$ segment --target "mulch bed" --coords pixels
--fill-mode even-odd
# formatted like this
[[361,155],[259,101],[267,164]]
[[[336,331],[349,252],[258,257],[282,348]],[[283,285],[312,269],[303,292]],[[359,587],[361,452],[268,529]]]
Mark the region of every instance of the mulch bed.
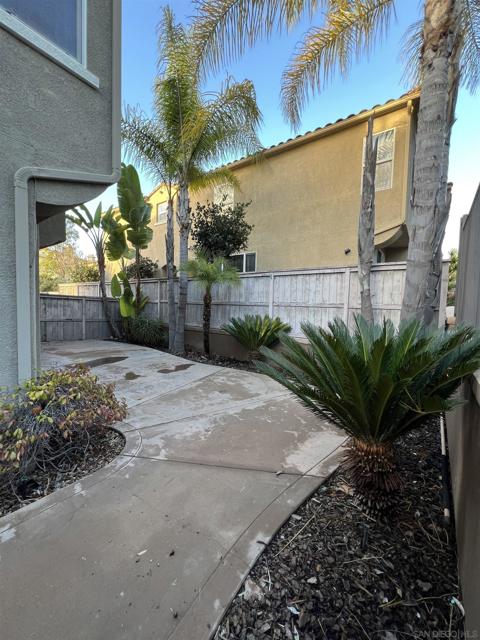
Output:
[[249,371],[256,371],[254,361],[242,361],[227,357],[214,355],[208,357],[202,353],[197,351],[188,351],[180,357],[204,364],[208,364],[225,367]]
[[15,493],[7,487],[0,491],[0,516],[8,514],[49,494],[58,489],[74,482],[105,466],[121,453],[125,445],[125,439],[123,435],[111,428],[102,433],[98,433],[94,438],[92,437],[85,451],[75,459],[69,458],[69,467],[60,469],[50,468],[45,470],[37,469],[22,483],[20,483]]
[[453,529],[445,527],[443,517],[440,445],[438,429],[434,427],[409,435],[399,444],[398,458],[406,482],[396,508],[387,521],[376,521],[359,510],[346,480],[340,469],[296,512],[280,530],[257,562],[239,593],[232,602],[215,636],[216,640],[254,640],[259,639],[318,640],[402,639],[411,638],[460,637],[463,630]]

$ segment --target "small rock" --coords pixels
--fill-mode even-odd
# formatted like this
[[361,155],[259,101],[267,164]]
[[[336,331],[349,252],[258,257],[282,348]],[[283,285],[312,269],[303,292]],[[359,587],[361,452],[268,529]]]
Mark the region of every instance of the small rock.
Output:
[[310,584],[317,584],[317,578],[315,577],[311,577],[307,579],[307,583]]

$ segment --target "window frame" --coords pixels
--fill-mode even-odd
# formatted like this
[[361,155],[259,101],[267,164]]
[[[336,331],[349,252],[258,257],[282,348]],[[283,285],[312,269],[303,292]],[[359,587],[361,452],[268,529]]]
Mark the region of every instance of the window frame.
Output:
[[87,65],[88,8],[88,0],[80,0],[79,21],[76,28],[82,31],[79,39],[80,45],[80,56],[77,58],[67,52],[52,41],[18,18],[0,6],[0,26],[23,42],[94,88],[98,89],[100,85],[98,77],[89,71]]
[[[377,187],[377,181],[375,181],[375,192],[386,191],[393,188],[393,181],[395,165],[396,132],[396,127],[390,127],[390,128],[379,131],[373,133],[373,138],[386,133],[393,131],[392,155],[391,159],[383,160],[379,161],[377,155],[376,168],[380,164],[384,164],[391,161],[391,172],[389,186],[385,187]],[[362,162],[362,167],[360,183],[360,192],[362,191],[363,181],[363,171],[365,164],[366,135],[363,139]],[[378,155],[378,148],[377,153]]]
[[[168,208],[168,201],[163,201],[165,202],[160,202],[156,204],[155,213],[155,219],[154,226],[166,224],[167,220]],[[162,205],[166,207],[165,210],[165,217],[164,219],[159,221],[158,216],[158,210],[159,206],[163,206]]]
[[[243,261],[242,270],[238,272],[241,274],[245,274],[254,273],[257,271],[257,252],[255,251],[244,251],[246,252],[241,252],[234,254],[231,255],[230,258],[241,256],[243,257]],[[246,259],[247,255],[254,255],[255,257],[255,267],[253,271],[246,271]]]
[[[220,205],[227,207],[234,207],[235,203],[235,190],[233,185],[227,182],[226,182],[213,186],[213,204]],[[223,194],[220,200],[217,199],[216,192],[217,189],[225,189],[227,186],[231,191],[231,203],[227,202],[223,203]]]

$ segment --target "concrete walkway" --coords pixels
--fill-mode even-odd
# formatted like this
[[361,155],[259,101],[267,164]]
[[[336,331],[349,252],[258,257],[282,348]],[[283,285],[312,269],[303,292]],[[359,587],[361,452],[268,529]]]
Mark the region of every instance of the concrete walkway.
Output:
[[127,421],[121,425],[127,440],[125,451],[107,467],[0,520],[0,607],[1,637],[10,640],[205,640],[211,636],[224,611],[266,543],[301,502],[322,483],[338,463],[343,434],[315,418],[274,381],[258,374],[200,364],[150,349],[111,342],[89,341],[47,344],[43,366],[59,366],[74,362],[88,362],[102,381],[115,381],[118,395],[126,398],[129,406]]

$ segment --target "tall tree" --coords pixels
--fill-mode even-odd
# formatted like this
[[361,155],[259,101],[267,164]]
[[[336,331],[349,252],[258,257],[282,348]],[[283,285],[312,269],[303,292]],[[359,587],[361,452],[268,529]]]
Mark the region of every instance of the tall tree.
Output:
[[208,203],[204,205],[198,202],[196,208],[192,215],[192,238],[194,242],[194,250],[203,255],[211,262],[216,257],[228,258],[248,248],[248,240],[254,225],[249,224],[245,218],[247,209],[250,203],[239,202],[232,206],[225,206],[223,201],[219,203]]
[[371,292],[371,270],[374,258],[375,198],[375,182],[378,139],[373,140],[373,118],[369,117],[367,133],[365,142],[361,205],[359,218],[358,239],[358,273],[360,285],[361,313],[366,320],[372,324],[374,320]]
[[[199,73],[197,53],[192,43],[191,34],[184,26],[176,22],[172,11],[168,7],[163,10],[163,16],[158,28],[159,38],[159,68],[154,90],[154,120],[148,120],[144,117],[133,120],[126,115],[124,125],[124,137],[129,147],[145,164],[149,164],[151,157],[161,161],[165,174],[175,186],[177,203],[177,220],[179,231],[179,261],[181,265],[188,261],[188,242],[191,224],[189,193],[208,186],[227,182],[235,183],[234,177],[228,167],[210,168],[231,159],[232,153],[257,154],[262,148],[256,132],[261,120],[253,85],[250,81],[235,82],[229,78],[217,93],[203,91]],[[179,296],[173,349],[177,352],[183,352],[188,286],[188,274],[182,270],[179,275]],[[173,250],[172,236],[167,236],[167,250],[170,242]]]
[[103,309],[112,335],[116,338],[120,338],[120,332],[113,319],[110,308],[106,288],[106,255],[111,262],[118,260],[125,255],[128,249],[124,230],[117,220],[111,206],[106,212],[102,212],[102,205],[100,202],[93,215],[85,205],[75,208],[67,215],[67,219],[74,223],[86,233],[94,248],[99,270],[99,284]]
[[[448,217],[449,196],[447,190],[448,159],[450,134],[453,123],[458,86],[462,81],[470,90],[475,90],[480,79],[480,3],[476,0],[424,0],[424,17],[412,27],[414,50],[419,53],[414,60],[421,84],[420,111],[414,167],[412,213],[408,222],[409,242],[406,284],[402,315],[422,317],[427,321],[431,320],[435,285],[438,281],[438,258]],[[312,19],[317,11],[324,10],[324,20],[322,26],[312,26],[298,46],[283,74],[282,85],[282,105],[285,116],[297,128],[299,124],[301,112],[313,93],[321,91],[337,70],[345,77],[355,59],[371,53],[376,42],[386,35],[397,1],[393,0],[200,0],[194,30],[198,54],[205,68],[217,69],[227,61],[238,57],[259,39],[295,27],[306,15]]]
[[228,284],[235,285],[239,285],[241,281],[237,270],[223,257],[216,257],[212,260],[208,260],[205,256],[199,255],[194,259],[190,260],[180,268],[189,276],[197,281],[204,291],[203,304],[203,337],[204,351],[208,357],[210,354],[210,329],[211,319],[212,289],[214,285]]

